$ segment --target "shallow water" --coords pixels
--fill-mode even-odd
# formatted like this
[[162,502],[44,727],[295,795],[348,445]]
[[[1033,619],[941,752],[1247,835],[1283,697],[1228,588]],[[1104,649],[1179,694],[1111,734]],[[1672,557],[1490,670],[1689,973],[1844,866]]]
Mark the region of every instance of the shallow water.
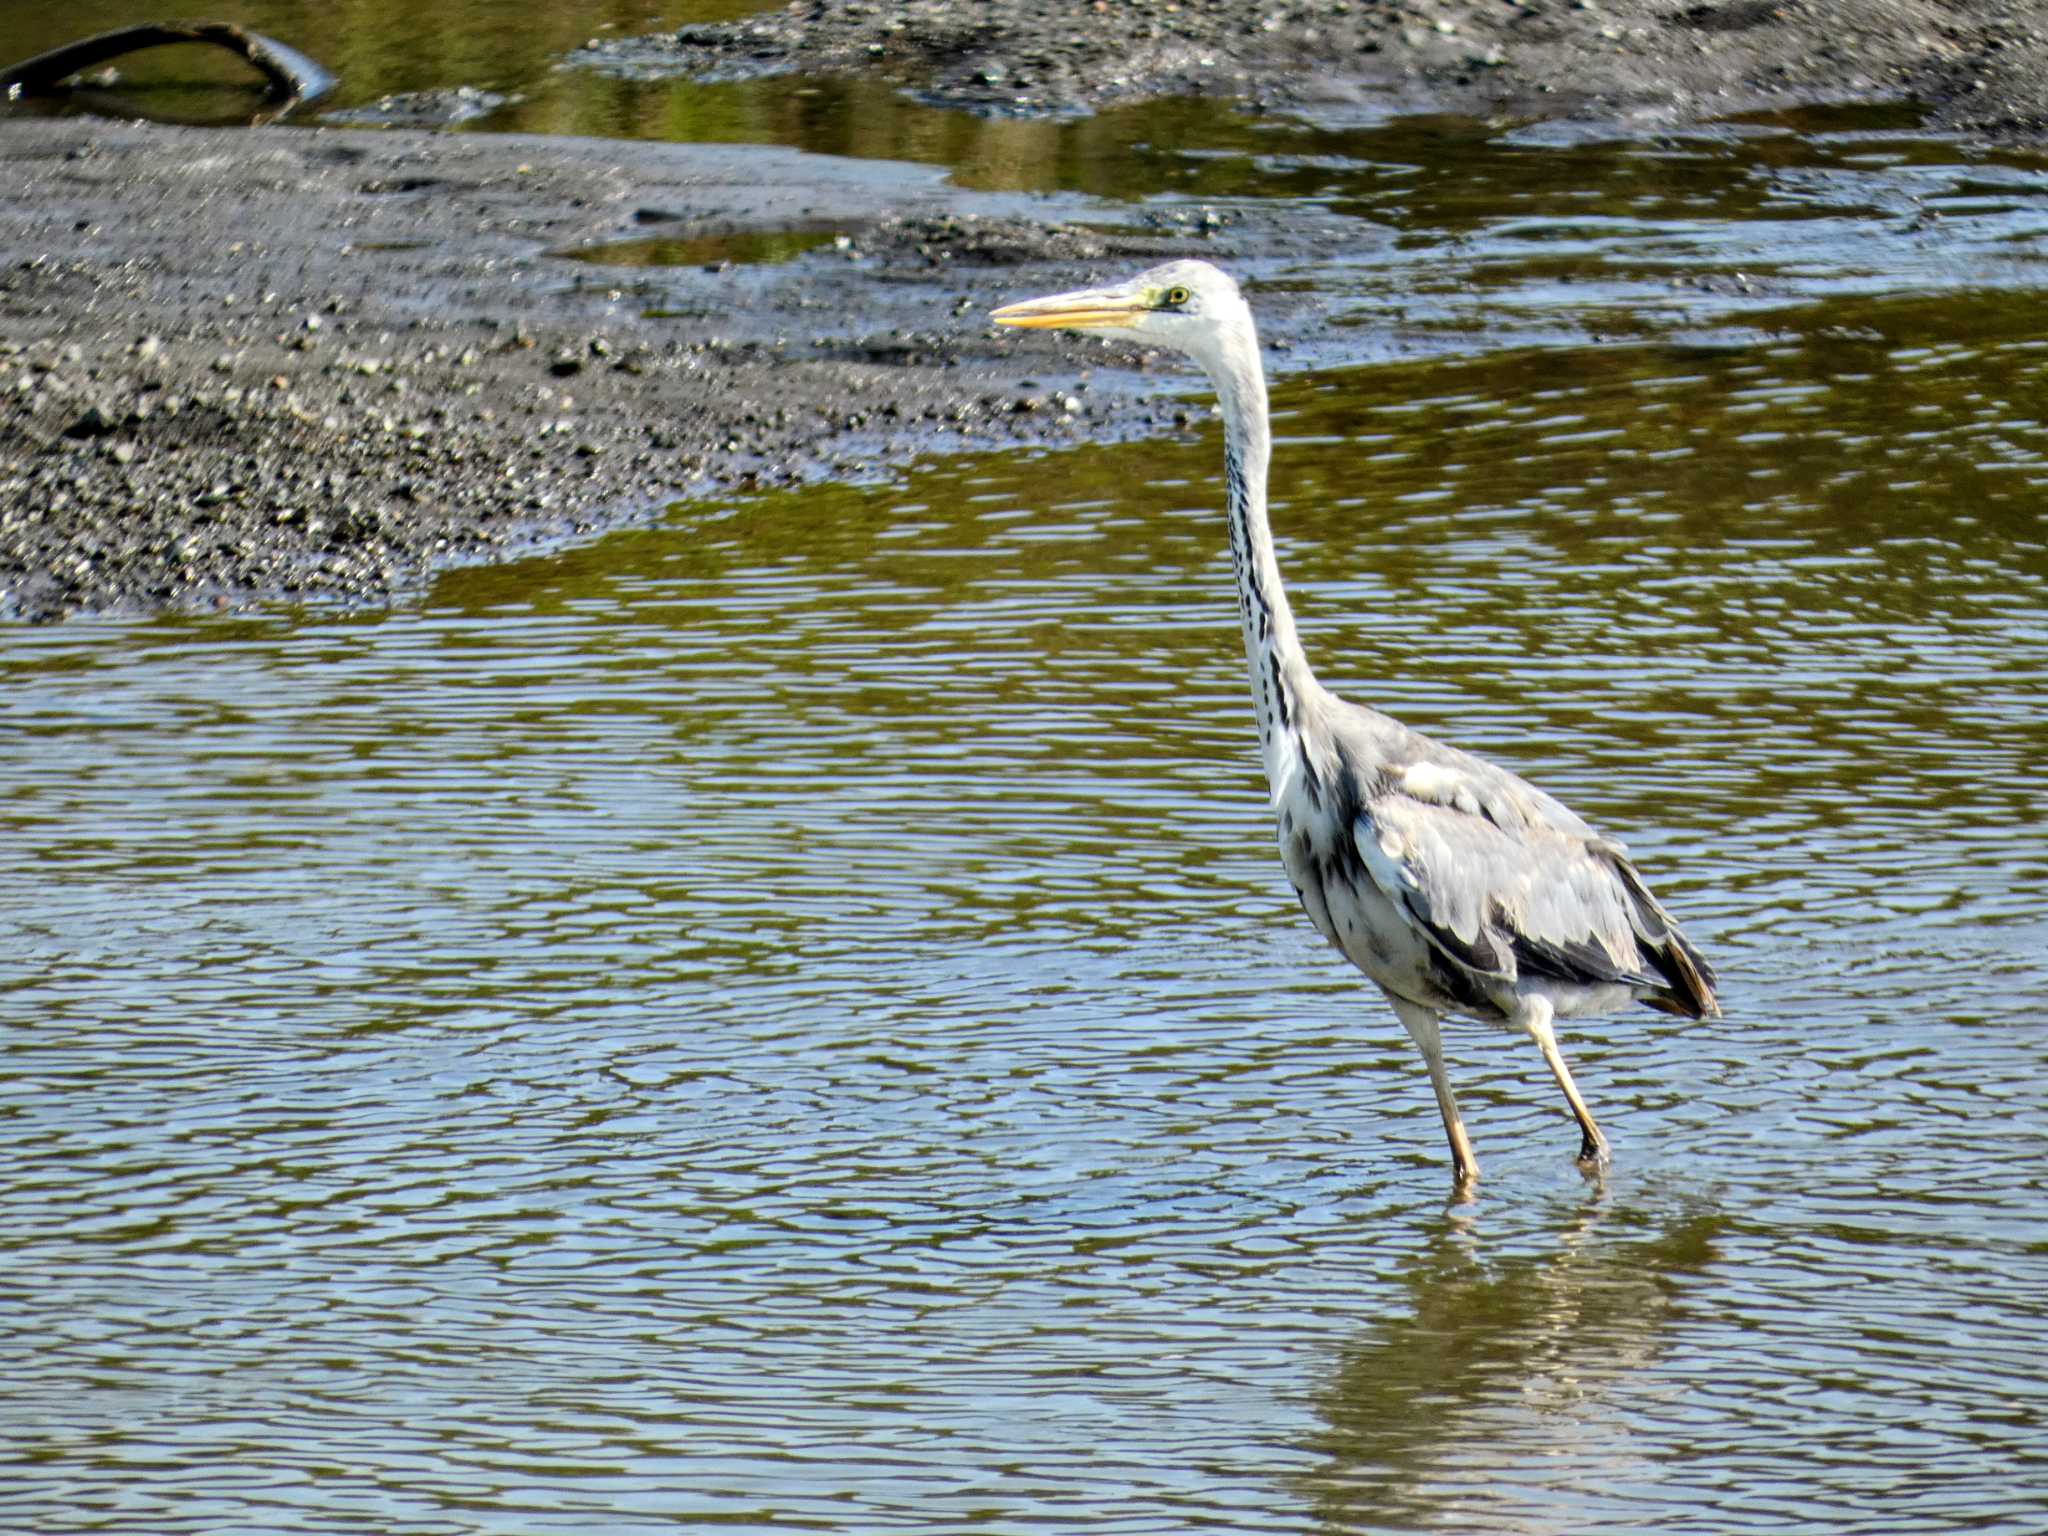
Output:
[[[1451,1063],[1487,1175],[1475,1204],[1450,1206],[1442,1134],[1420,1065],[1380,1001],[1313,939],[1272,857],[1216,507],[1217,431],[1113,448],[1086,445],[1037,455],[940,460],[895,483],[708,504],[554,558],[445,576],[416,608],[14,630],[0,653],[0,1529],[55,1531],[1225,1530],[2036,1531],[2048,1524],[2048,827],[2048,420],[2041,163],[1838,122],[1598,144],[1440,123],[1307,127],[1166,105],[1007,141],[946,113],[932,151],[966,179],[1186,203],[1291,197],[1302,216],[1354,220],[1355,246],[1262,278],[1314,291],[1369,367],[1282,377],[1274,520],[1309,647],[1329,683],[1527,772],[1630,846],[1724,974],[1725,1020],[1640,1014],[1585,1026],[1566,1047],[1618,1157],[1602,1182],[1572,1168],[1577,1137],[1527,1042],[1453,1025]],[[913,141],[914,107],[846,150]]]
[[1441,1134],[1419,1065],[1380,1004],[1312,939],[1272,857],[1222,565],[1213,429],[1174,443],[937,463],[901,483],[706,507],[558,558],[448,576],[415,612],[70,626],[14,634],[0,663],[5,1179],[0,1191],[2,1524],[18,1529],[827,1530],[2029,1530],[2048,1517],[2048,1245],[2042,693],[2048,682],[2042,346],[1994,339],[2012,318],[1996,297],[1945,304],[1941,349],[1917,300],[1872,312],[1901,344],[1668,347],[1509,352],[1295,380],[1282,387],[1277,524],[1311,646],[1329,680],[1518,766],[1622,835],[1725,972],[1726,1020],[1617,1019],[1579,1032],[1574,1064],[1618,1151],[1604,1183],[1572,1169],[1575,1136],[1527,1043],[1465,1026],[1450,1047],[1488,1177],[1476,1205],[1448,1208]]

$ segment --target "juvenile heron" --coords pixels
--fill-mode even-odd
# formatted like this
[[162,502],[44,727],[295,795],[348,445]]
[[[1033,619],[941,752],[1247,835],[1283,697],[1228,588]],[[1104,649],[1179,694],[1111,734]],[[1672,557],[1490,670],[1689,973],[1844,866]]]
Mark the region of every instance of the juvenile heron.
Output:
[[1184,352],[1201,364],[1215,387],[1224,419],[1229,540],[1260,740],[1284,865],[1304,908],[1320,933],[1380,987],[1424,1057],[1445,1126],[1458,1186],[1475,1180],[1479,1170],[1444,1067],[1439,1021],[1453,1013],[1518,1027],[1534,1038],[1581,1131],[1580,1162],[1604,1167],[1610,1152],[1559,1051],[1553,1020],[1613,1011],[1632,1001],[1694,1019],[1718,1014],[1713,971],[1648,889],[1620,843],[1602,836],[1556,799],[1501,768],[1414,731],[1381,712],[1339,699],[1317,682],[1304,655],[1276,563],[1266,507],[1270,441],[1264,371],[1251,312],[1232,279],[1206,262],[1182,261],[1156,267],[1125,283],[1014,303],[992,313],[1002,326],[1081,329]]

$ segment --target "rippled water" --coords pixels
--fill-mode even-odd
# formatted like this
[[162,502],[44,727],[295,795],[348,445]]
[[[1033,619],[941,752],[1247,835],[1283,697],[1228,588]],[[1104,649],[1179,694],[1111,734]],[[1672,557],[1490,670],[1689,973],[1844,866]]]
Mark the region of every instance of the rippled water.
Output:
[[1381,1003],[1313,940],[1271,855],[1214,507],[1215,432],[1168,444],[938,463],[895,487],[821,490],[703,509],[556,559],[449,576],[415,612],[70,626],[12,635],[0,660],[3,1184],[0,1188],[0,1525],[27,1530],[1103,1530],[2035,1530],[2048,1516],[2048,1075],[2044,689],[2048,691],[2045,350],[1996,297],[1871,309],[1891,339],[1507,352],[1297,379],[1282,387],[1277,522],[1311,646],[1330,681],[1525,769],[1631,844],[1725,972],[1728,1018],[1693,1024],[1645,1013],[1581,1030],[1574,1064],[1618,1151],[1604,1183],[1573,1170],[1576,1135],[1527,1042],[1466,1025],[1450,1051],[1488,1176],[1476,1205],[1453,1207],[1426,1080]]
[[1451,1206],[1440,1126],[1419,1062],[1380,1001],[1313,938],[1272,855],[1216,507],[1217,434],[1071,451],[936,462],[895,483],[703,505],[560,557],[446,576],[416,608],[14,630],[0,662],[0,1530],[637,1532],[645,1530],[2034,1532],[2048,1526],[2048,517],[2048,327],[2041,322],[2042,163],[1873,132],[1726,131],[1626,145],[1432,123],[1313,129],[1170,104],[1061,127],[841,112],[840,86],[721,96],[618,83],[522,105],[733,136],[947,159],[967,181],[1212,200],[1291,197],[1305,218],[1353,220],[1355,245],[1263,279],[1313,290],[1378,366],[1282,379],[1275,523],[1310,648],[1328,682],[1525,771],[1630,845],[1724,973],[1727,1019],[1615,1018],[1566,1042],[1618,1161],[1602,1182],[1573,1169],[1577,1135],[1526,1041],[1454,1024],[1449,1053],[1487,1176],[1476,1204]]

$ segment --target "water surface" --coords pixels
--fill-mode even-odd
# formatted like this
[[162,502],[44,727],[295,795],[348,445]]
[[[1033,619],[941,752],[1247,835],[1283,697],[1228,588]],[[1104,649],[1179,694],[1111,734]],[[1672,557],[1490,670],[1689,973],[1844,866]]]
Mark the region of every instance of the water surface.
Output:
[[1434,1101],[1386,1008],[1307,929],[1273,856],[1227,582],[1213,422],[1170,442],[1091,446],[1103,400],[1084,390],[1071,450],[938,461],[888,483],[683,506],[666,523],[542,560],[445,576],[415,607],[13,630],[0,656],[0,1526],[21,1530],[539,1532],[694,1530],[2024,1532],[2048,1525],[2048,830],[2048,536],[2040,162],[1840,122],[1599,143],[1441,123],[1287,125],[1172,103],[1066,127],[832,114],[825,94],[709,97],[611,81],[615,101],[747,109],[729,133],[862,153],[925,145],[964,179],[1095,192],[1107,220],[1276,200],[1357,240],[1260,271],[1259,297],[1308,290],[1363,368],[1281,366],[1274,520],[1311,653],[1332,685],[1523,770],[1630,846],[1724,974],[1727,1019],[1691,1023],[1644,1012],[1579,1029],[1566,1051],[1617,1152],[1604,1181],[1573,1169],[1577,1135],[1527,1042],[1454,1025],[1449,1053],[1487,1176],[1476,1203],[1452,1206]]
[[1488,1175],[1476,1205],[1448,1207],[1441,1134],[1421,1070],[1381,1004],[1312,938],[1272,857],[1228,599],[1210,428],[1175,443],[938,463],[901,483],[707,506],[559,558],[447,577],[417,610],[18,630],[0,663],[5,840],[0,1311],[7,1350],[0,1519],[25,1529],[767,1530],[2032,1529],[2044,1518],[2044,1151],[2043,691],[2048,682],[2041,347],[1991,297],[1930,313],[1911,300],[1870,311],[1896,344],[1662,347],[1506,352],[1294,380],[1282,388],[1276,522],[1312,650],[1330,681],[1529,771],[1632,847],[1724,971],[1729,1017],[1695,1024],[1645,1013],[1580,1030],[1573,1060],[1618,1149],[1605,1182],[1572,1169],[1576,1137],[1528,1044],[1471,1025],[1451,1032],[1454,1068]]

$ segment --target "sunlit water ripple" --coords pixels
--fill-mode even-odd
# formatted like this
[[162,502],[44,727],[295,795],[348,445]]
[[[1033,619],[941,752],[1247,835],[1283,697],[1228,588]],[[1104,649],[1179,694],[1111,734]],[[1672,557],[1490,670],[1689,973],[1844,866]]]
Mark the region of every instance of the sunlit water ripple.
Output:
[[2048,926],[2042,701],[2048,688],[2048,354],[2027,292],[1836,293],[1742,344],[1499,349],[1284,382],[1274,520],[1310,647],[1328,682],[1527,772],[1630,845],[1725,974],[1726,1020],[1631,1016],[1586,1027],[1567,1048],[1618,1154],[1602,1184],[1572,1169],[1575,1135],[1527,1042],[1455,1027],[1452,1065],[1488,1175],[1477,1204],[1447,1208],[1441,1129],[1419,1065],[1380,1001],[1312,938],[1272,857],[1215,502],[1216,437],[929,466],[902,483],[704,506],[555,559],[446,577],[416,610],[16,630],[0,656],[0,1125],[0,1528],[49,1531],[1240,1530],[2022,1531],[2048,1523]]

